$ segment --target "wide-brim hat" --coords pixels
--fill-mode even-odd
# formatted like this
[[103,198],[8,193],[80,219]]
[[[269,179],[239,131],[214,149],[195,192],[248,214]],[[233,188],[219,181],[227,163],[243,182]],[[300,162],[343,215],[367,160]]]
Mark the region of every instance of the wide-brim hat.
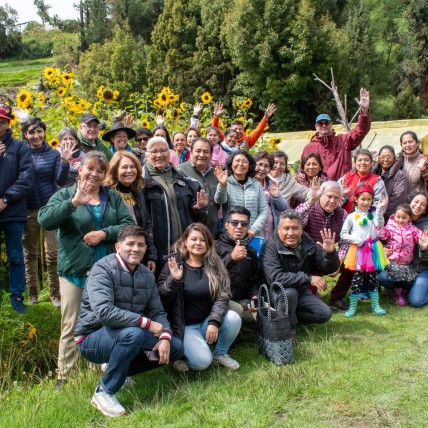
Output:
[[128,139],[129,140],[135,137],[136,136],[136,132],[132,129],[124,126],[123,123],[119,122],[113,124],[110,130],[103,135],[102,138],[103,141],[111,142],[111,137],[118,131],[122,130],[126,131]]

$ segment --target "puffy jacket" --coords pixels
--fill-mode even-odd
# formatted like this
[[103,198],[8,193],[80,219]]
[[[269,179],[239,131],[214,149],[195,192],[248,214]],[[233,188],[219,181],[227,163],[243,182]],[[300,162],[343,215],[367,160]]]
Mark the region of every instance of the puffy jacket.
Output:
[[115,254],[110,254],[95,263],[90,273],[83,292],[80,310],[75,326],[75,335],[87,335],[103,326],[114,328],[137,327],[141,324],[141,317],[145,317],[162,324],[164,330],[171,331],[171,329],[160,299],[154,276],[144,265],[139,264],[132,273],[124,269],[120,264]]
[[379,175],[384,182],[388,197],[388,203],[386,211],[384,215],[386,221],[394,213],[398,205],[407,201],[408,195],[408,178],[406,173],[401,169],[402,165],[398,162],[395,162],[389,170],[382,174],[382,167],[377,163],[372,170],[373,173]]
[[[84,234],[95,230],[94,223],[90,208],[85,205],[81,205],[76,208],[72,205],[71,200],[77,191],[75,186],[61,189],[52,196],[46,205],[39,210],[38,220],[41,225],[48,230],[58,229],[58,272],[60,276],[66,275],[73,276],[87,276],[93,264],[94,247],[86,244],[83,240]],[[128,209],[118,193],[101,186],[99,191],[101,210],[101,219],[102,229],[106,234],[106,239],[102,242],[106,244],[108,253],[115,252],[114,246],[120,229],[124,226],[135,223]]]
[[406,225],[401,227],[394,221],[394,215],[392,215],[384,227],[377,229],[378,238],[382,240],[387,240],[387,248],[392,250],[392,254],[388,256],[388,260],[396,262],[401,265],[406,265],[411,263],[413,259],[413,255],[415,246],[418,242],[419,238],[423,232],[410,222]]
[[231,254],[236,245],[235,241],[227,235],[224,231],[215,242],[216,250],[226,267],[231,281],[232,300],[238,301],[250,298],[258,294],[259,280],[257,251],[249,245],[246,246],[247,250],[247,257],[241,260],[235,261],[232,259]]
[[269,208],[267,204],[263,189],[259,182],[255,179],[249,178],[245,184],[241,185],[233,176],[229,176],[227,186],[223,189],[219,183],[218,190],[220,195],[225,192],[227,192],[227,202],[223,206],[223,218],[226,219],[229,209],[234,206],[242,206],[248,209],[251,213],[250,224],[250,228],[254,230],[259,235],[262,231],[268,218],[268,212]]
[[11,222],[23,222],[27,221],[27,216],[26,199],[32,189],[34,178],[34,167],[30,152],[28,145],[12,137],[12,132],[9,128],[4,135],[2,143],[6,145],[6,150],[0,157],[0,197],[8,197],[10,201],[8,205],[4,210],[0,212],[0,223]]
[[[143,174],[145,182],[145,187],[144,192],[148,210],[152,219],[154,234],[154,240],[158,255],[158,260],[162,262],[162,258],[170,253],[171,239],[171,226],[169,214],[170,210],[170,203],[164,190],[150,175],[146,167],[143,167]],[[174,189],[176,193],[177,207],[180,219],[182,230],[192,223],[197,222],[205,223],[207,208],[197,209],[192,208],[196,202],[196,194],[200,189],[199,183],[195,180],[187,178],[172,166],[172,172],[174,180]]]
[[370,130],[371,124],[370,113],[366,116],[360,113],[356,127],[346,134],[335,135],[334,130],[328,137],[320,137],[318,133],[313,136],[308,144],[304,148],[301,157],[301,162],[307,154],[313,152],[318,152],[321,157],[325,172],[329,180],[337,181],[341,177],[352,169],[352,165],[351,152],[359,146],[367,134]]
[[[165,264],[159,277],[158,282],[158,288],[162,303],[168,315],[168,319],[171,324],[173,334],[183,339],[184,337],[185,320],[184,309],[183,280],[178,281],[174,280],[170,274],[168,264]],[[217,299],[213,301],[213,305],[208,320],[208,324],[220,326],[224,317],[228,310],[229,296],[229,289],[223,289]],[[184,262],[183,269],[186,270],[186,265]],[[185,277],[185,271],[182,276]]]
[[45,141],[40,148],[34,149],[30,147],[30,151],[35,170],[35,178],[33,184],[33,188],[27,199],[27,209],[37,209],[46,204],[51,196],[57,191],[57,186],[64,186],[66,183],[70,167],[69,163],[65,164],[61,162],[60,152],[53,150]]
[[300,259],[281,242],[277,233],[263,246],[261,254],[261,262],[266,280],[270,285],[274,282],[280,282],[284,287],[302,290],[306,288],[311,283],[311,277],[313,272],[325,274],[336,272],[339,268],[340,262],[336,251],[329,253],[324,252],[306,232],[303,232],[301,240],[302,254]]

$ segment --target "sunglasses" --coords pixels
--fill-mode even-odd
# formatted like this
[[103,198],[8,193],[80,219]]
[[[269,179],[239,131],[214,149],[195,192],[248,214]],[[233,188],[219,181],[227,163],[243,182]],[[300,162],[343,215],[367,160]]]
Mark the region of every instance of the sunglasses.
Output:
[[140,142],[145,141],[146,143],[149,139],[149,137],[139,137],[141,138],[136,138],[136,142]]
[[249,226],[249,222],[248,221],[234,220],[230,220],[226,222],[230,223],[233,227],[238,227],[238,225],[241,225],[243,227],[247,227]]
[[317,122],[318,125],[322,127],[323,126],[329,126],[330,122],[328,121],[321,121]]

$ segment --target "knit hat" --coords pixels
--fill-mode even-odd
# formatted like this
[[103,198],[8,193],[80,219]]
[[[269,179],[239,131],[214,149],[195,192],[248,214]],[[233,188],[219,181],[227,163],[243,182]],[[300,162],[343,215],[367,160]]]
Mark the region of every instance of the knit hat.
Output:
[[361,185],[357,187],[354,193],[354,197],[356,198],[359,194],[366,192],[369,193],[373,196],[375,195],[374,191],[372,187],[368,185]]

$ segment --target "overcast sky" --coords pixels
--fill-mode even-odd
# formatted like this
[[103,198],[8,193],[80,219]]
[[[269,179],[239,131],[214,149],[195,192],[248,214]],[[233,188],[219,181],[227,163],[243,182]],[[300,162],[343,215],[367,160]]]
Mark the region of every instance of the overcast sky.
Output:
[[[37,10],[33,3],[33,0],[0,0],[0,5],[3,6],[7,3],[18,12],[19,19],[19,23],[30,21],[36,21],[41,23],[41,21],[37,14]],[[62,19],[71,19],[78,18],[78,12],[73,7],[73,3],[79,3],[79,0],[44,0],[46,5],[50,5],[49,14],[50,16],[57,15]]]

